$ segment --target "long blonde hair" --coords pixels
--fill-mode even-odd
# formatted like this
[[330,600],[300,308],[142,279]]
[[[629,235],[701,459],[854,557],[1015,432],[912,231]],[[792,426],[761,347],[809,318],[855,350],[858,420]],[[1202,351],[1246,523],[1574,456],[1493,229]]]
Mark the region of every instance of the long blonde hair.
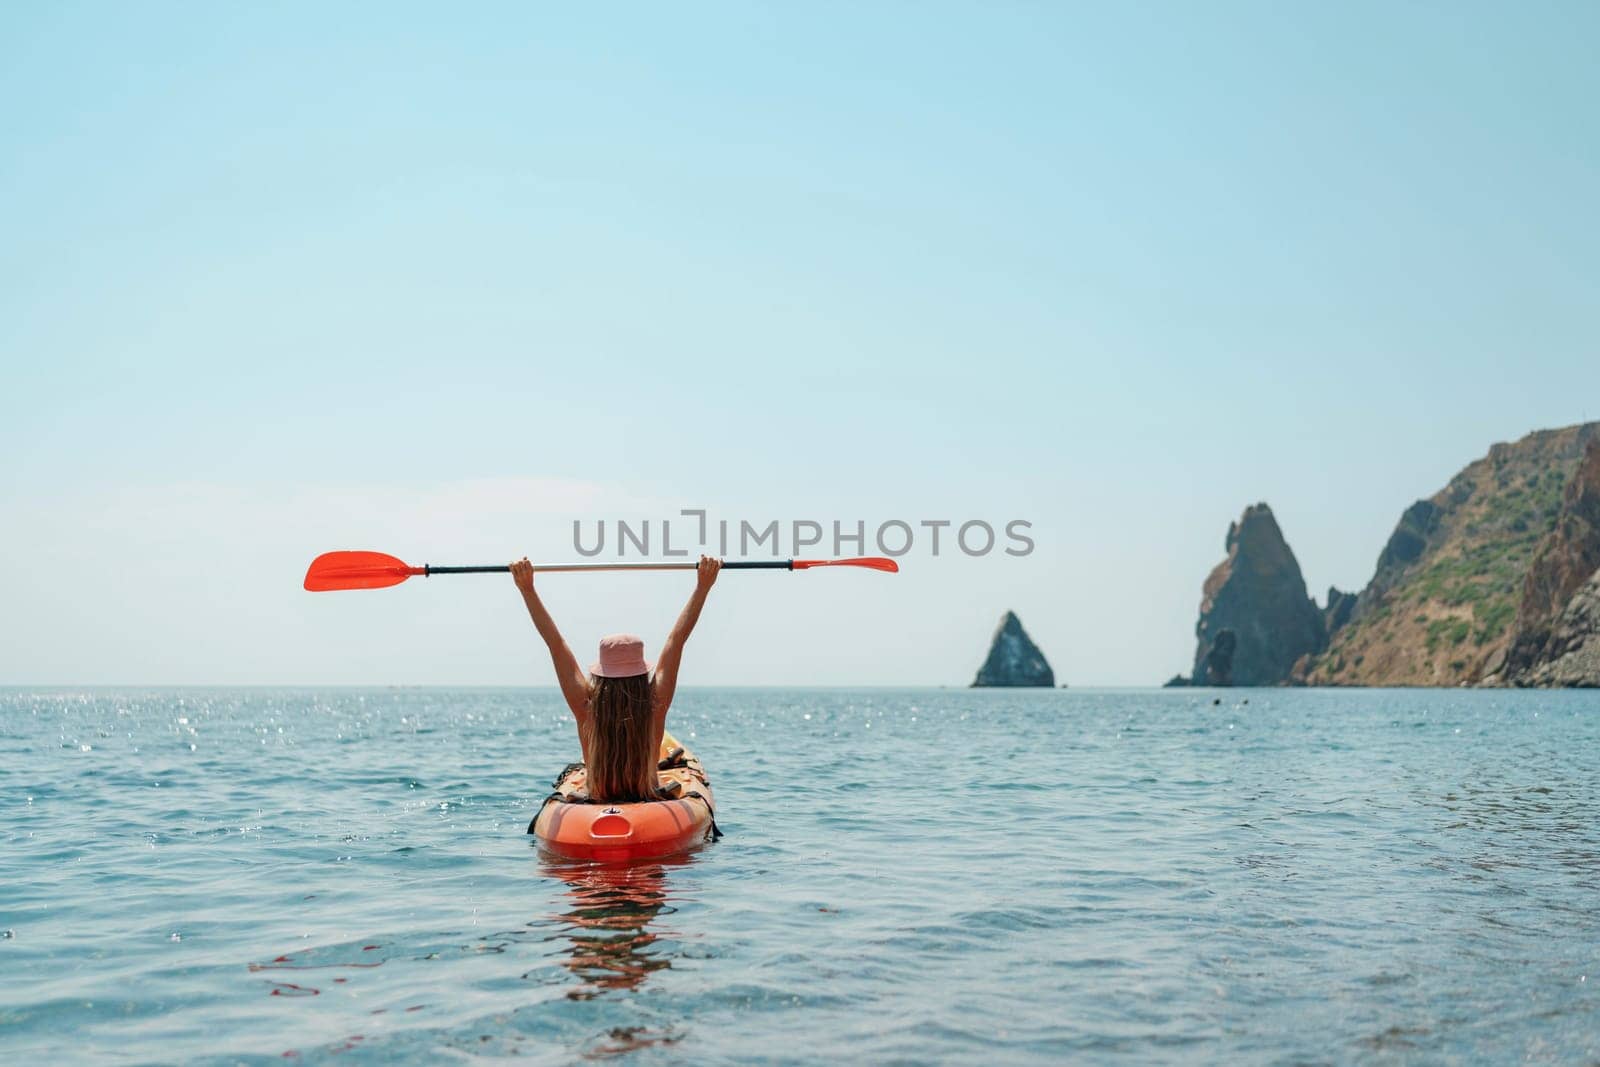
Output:
[[654,800],[658,784],[656,743],[653,730],[652,683],[648,673],[627,677],[590,676],[589,713],[586,724],[587,774],[588,791],[593,800],[618,803]]

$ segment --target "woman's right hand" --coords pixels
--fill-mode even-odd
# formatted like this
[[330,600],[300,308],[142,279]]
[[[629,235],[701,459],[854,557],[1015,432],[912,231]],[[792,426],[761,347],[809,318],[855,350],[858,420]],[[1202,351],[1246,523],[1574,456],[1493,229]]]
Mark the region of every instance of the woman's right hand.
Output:
[[527,558],[523,558],[510,564],[510,571],[516,587],[525,594],[532,592],[534,580],[534,568]]
[[697,589],[707,592],[715,582],[722,565],[722,560],[706,555],[702,555],[697,566]]

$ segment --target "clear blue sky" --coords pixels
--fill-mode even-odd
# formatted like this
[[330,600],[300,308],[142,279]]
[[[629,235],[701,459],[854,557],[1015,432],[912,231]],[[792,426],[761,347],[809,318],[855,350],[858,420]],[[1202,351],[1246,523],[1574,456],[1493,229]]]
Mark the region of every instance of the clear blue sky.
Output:
[[[310,596],[297,588],[306,561],[323,548],[372,547],[435,563],[570,558],[570,519],[660,516],[697,504],[729,518],[1029,518],[1039,547],[1027,559],[906,556],[904,574],[729,575],[707,615],[685,680],[712,683],[967,683],[1002,610],[1014,608],[1068,683],[1154,684],[1189,662],[1199,586],[1237,512],[1259,498],[1272,503],[1313,588],[1361,586],[1399,512],[1499,439],[1600,416],[1599,5],[1572,4],[708,5],[385,5],[15,4],[0,10],[0,554],[8,569],[0,628],[0,683],[286,682],[548,683],[507,582],[463,577],[379,593]],[[549,598],[582,654],[603,631],[664,631],[684,590],[680,577],[549,578]]]

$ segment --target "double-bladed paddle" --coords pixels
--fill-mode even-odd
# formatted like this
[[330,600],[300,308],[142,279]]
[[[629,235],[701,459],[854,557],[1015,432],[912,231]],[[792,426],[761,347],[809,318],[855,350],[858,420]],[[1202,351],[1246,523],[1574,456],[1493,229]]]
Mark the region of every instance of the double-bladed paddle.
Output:
[[[310,564],[303,586],[307,591],[324,591],[383,588],[399,584],[413,576],[429,576],[438,574],[509,573],[510,565],[454,566],[412,566],[393,556],[371,551],[337,551],[321,554]],[[836,559],[738,560],[723,562],[722,570],[805,570],[820,567],[857,567],[891,573],[899,570],[895,560],[881,557]],[[696,562],[608,562],[546,565],[534,564],[535,573],[599,571],[634,571],[695,570]]]

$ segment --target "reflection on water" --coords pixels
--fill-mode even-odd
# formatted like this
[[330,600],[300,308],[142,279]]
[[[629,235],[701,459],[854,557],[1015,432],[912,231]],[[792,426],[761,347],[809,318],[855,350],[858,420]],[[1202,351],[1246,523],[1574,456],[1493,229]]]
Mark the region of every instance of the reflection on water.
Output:
[[544,859],[545,872],[566,882],[571,908],[555,917],[570,945],[564,965],[580,980],[567,994],[568,999],[587,1001],[607,991],[633,991],[654,972],[672,967],[660,929],[650,929],[657,917],[674,913],[669,878],[672,869],[692,863],[693,853],[646,862],[601,864]]

